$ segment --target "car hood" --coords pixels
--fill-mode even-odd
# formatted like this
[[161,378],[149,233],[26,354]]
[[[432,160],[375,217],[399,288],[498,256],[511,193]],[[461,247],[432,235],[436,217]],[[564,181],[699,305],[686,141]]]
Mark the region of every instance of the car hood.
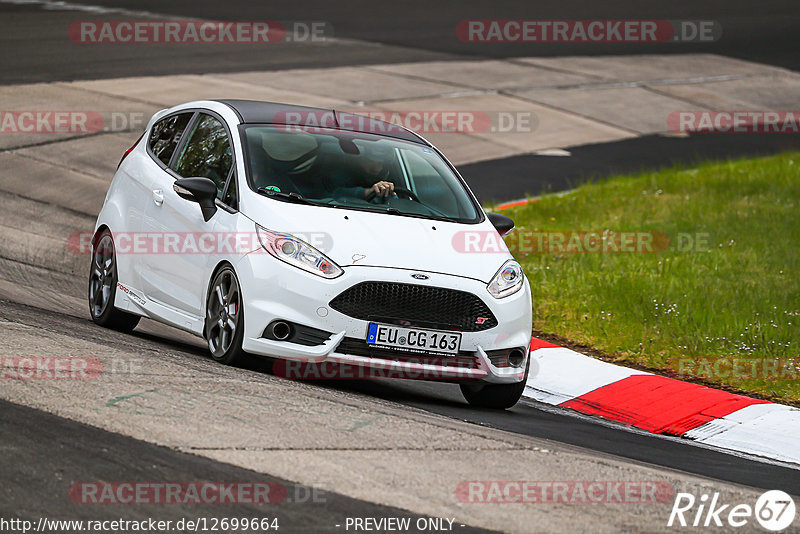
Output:
[[363,211],[293,204],[265,198],[258,202],[250,202],[245,215],[261,226],[274,231],[289,233],[307,242],[327,255],[340,266],[375,266],[450,274],[480,280],[488,283],[504,262],[512,257],[501,238],[488,220],[478,224],[467,224]]

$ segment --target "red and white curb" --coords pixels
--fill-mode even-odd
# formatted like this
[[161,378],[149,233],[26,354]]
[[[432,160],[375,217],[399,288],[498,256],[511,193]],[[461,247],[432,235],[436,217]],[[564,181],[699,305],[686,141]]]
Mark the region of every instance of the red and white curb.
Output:
[[800,409],[773,403],[608,363],[535,338],[531,342],[531,368],[524,396],[540,402],[574,410],[584,414],[618,422],[656,434],[678,436],[718,448],[800,465]]
[[525,199],[520,199],[507,202],[497,205],[494,208],[495,211],[500,211],[515,207],[523,206],[533,202],[535,202],[539,199],[533,198],[527,198]]

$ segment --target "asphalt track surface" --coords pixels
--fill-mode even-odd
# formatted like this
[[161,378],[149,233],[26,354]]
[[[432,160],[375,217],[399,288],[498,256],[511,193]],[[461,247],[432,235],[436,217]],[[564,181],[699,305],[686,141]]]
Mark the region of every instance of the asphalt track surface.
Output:
[[529,194],[541,194],[571,189],[581,184],[609,176],[691,165],[702,161],[744,157],[757,157],[800,148],[800,135],[700,133],[684,137],[651,135],[613,142],[578,146],[569,149],[570,157],[525,154],[459,166],[459,171],[483,203],[523,198]]
[[792,494],[800,493],[800,482],[795,469],[736,457],[676,440],[657,437],[641,432],[626,432],[621,426],[601,425],[587,418],[581,418],[523,398],[518,405],[507,411],[477,410],[466,405],[457,388],[430,383],[414,383],[406,381],[394,381],[388,384],[386,380],[337,383],[330,386],[344,388],[383,398],[476,424],[556,441],[615,455],[642,462],[763,489],[779,487]]
[[[39,518],[104,521],[122,518],[133,521],[154,518],[160,521],[217,517],[240,518],[277,519],[278,526],[293,532],[312,532],[341,531],[347,517],[410,517],[412,526],[421,517],[403,510],[375,504],[328,492],[324,492],[259,473],[148,443],[92,427],[34,409],[0,401],[0,433],[3,437],[3,453],[0,457],[0,470],[3,474],[3,485],[0,491],[0,516],[37,522]],[[83,481],[116,480],[122,469],[127,482],[168,481],[203,481],[218,480],[226,483],[265,484],[279,496],[274,504],[218,504],[210,511],[208,506],[185,504],[163,504],[133,507],[124,504],[87,506],[73,500],[72,485]],[[488,532],[490,531],[462,525],[457,532]],[[44,500],[42,496],[61,496]]]
[[[571,0],[548,2],[493,1],[469,0],[381,2],[372,0],[351,0],[345,3],[321,0],[252,2],[247,0],[209,1],[100,0],[80,3],[154,13],[157,20],[169,16],[235,21],[326,21],[333,29],[334,37],[361,41],[351,45],[315,46],[312,54],[306,45],[287,43],[260,46],[225,44],[194,46],[172,46],[159,44],[102,46],[63,42],[69,23],[81,20],[115,20],[137,18],[129,14],[64,11],[51,0],[43,0],[44,6],[0,3],[0,48],[15,52],[0,54],[0,83],[8,83],[208,72],[225,72],[452,59],[624,54],[715,53],[800,71],[800,20],[794,0],[770,0],[755,4],[745,1],[700,2],[689,0],[662,2]],[[723,27],[719,41],[700,43],[464,43],[455,37],[458,22],[473,19],[525,19],[546,20],[601,19],[714,20]]]
[[[232,20],[326,20],[333,25],[337,37],[377,43],[381,46],[354,43],[319,48],[311,55],[306,46],[286,45],[261,51],[235,45],[211,46],[201,51],[154,45],[150,48],[62,46],[62,33],[71,21],[97,18],[120,19],[119,15],[43,9],[39,6],[0,4],[0,84],[157,74],[254,70],[462,58],[569,55],[711,52],[800,70],[800,33],[795,2],[717,2],[676,1],[654,7],[631,1],[613,2],[565,1],[548,5],[513,2],[349,2],[346,10],[338,2],[255,3],[243,2],[93,2],[99,4],[187,17]],[[120,479],[120,471],[130,479],[186,479],[276,480],[225,464],[156,446],[77,423],[47,413],[3,402],[0,406],[0,434],[3,438],[0,466],[4,481],[1,491],[3,516],[33,517],[50,514],[97,519],[104,514],[115,516],[115,509],[81,509],[65,499],[40,499],[45,495],[64,494],[64,480]],[[455,386],[394,381],[317,383],[317,387],[339,389],[370,397],[383,399],[480,425],[579,446],[588,450],[758,488],[779,488],[800,496],[800,480],[796,470],[713,451],[675,440],[634,433],[524,401],[508,412],[479,411],[467,407]],[[534,174],[542,191],[566,189],[581,181],[614,172],[627,172],[714,157],[770,153],[797,145],[797,136],[705,136],[682,139],[655,137],[574,148],[570,158],[523,156],[465,166],[461,170],[483,200],[507,200],[532,191],[521,189],[515,181],[524,174],[527,185]],[[718,43],[645,45],[477,45],[452,39],[456,23],[468,18],[604,18],[712,19],[721,22],[725,36]],[[0,302],[1,315],[26,323],[47,322],[48,326],[79,337],[88,329],[100,330],[83,318],[18,302]],[[329,493],[328,503],[318,518],[318,528],[344,515],[404,515],[400,511]],[[141,332],[133,334],[174,352],[203,356],[203,351],[166,334],[157,338]],[[292,523],[305,510],[291,507],[275,510]],[[174,508],[150,512],[164,519],[181,514]],[[501,193],[487,185],[500,176],[504,181]],[[267,364],[253,363],[256,370],[267,372]]]
[[[587,0],[527,3],[505,0],[488,4],[479,1],[430,3],[417,0],[401,2],[350,1],[345,10],[339,3],[318,1],[280,2],[197,2],[186,0],[171,2],[103,0],[68,4],[99,6],[111,11],[61,9],[51,0],[5,0],[0,3],[0,47],[8,52],[0,55],[0,84],[42,82],[134,76],[326,67],[380,63],[513,57],[660,53],[713,53],[800,70],[800,22],[795,1],[759,2],[757,16],[749,2],[694,2],[685,0],[647,5],[636,1],[594,2]],[[800,134],[697,134],[682,138],[651,135],[620,141],[570,148],[571,157],[523,155],[459,166],[477,196],[484,202],[503,201],[537,194],[568,189],[586,181],[614,174],[691,164],[702,160],[767,155],[800,147]],[[260,46],[232,44],[186,45],[145,44],[100,46],[74,43],[65,38],[70,23],[86,20],[163,20],[169,17],[227,20],[323,21],[329,24],[337,41],[325,44],[287,43]],[[455,38],[455,26],[463,19],[620,19],[715,20],[723,26],[722,38],[712,43],[615,44],[525,43],[464,43]]]
[[[800,478],[796,469],[731,455],[695,445],[679,439],[661,437],[638,431],[632,432],[619,425],[605,424],[555,408],[524,399],[513,408],[505,411],[475,409],[466,404],[457,386],[448,384],[400,380],[337,380],[333,381],[313,381],[313,386],[358,394],[364,398],[383,399],[474,424],[573,445],[603,454],[609,454],[641,462],[762,489],[780,488],[795,495],[800,495]],[[33,307],[18,302],[0,301],[0,318],[32,326],[46,324],[47,328],[80,339],[101,339],[106,337],[104,329],[94,326],[90,321],[57,311]],[[133,344],[137,338],[161,346],[170,353],[209,359],[204,348],[187,344],[177,332],[163,327],[156,335],[138,330],[131,334],[113,334],[129,337]],[[43,456],[42,461],[56,469],[62,457],[73,455],[76,465],[91,457],[78,449],[61,451],[58,456]],[[76,424],[70,434],[70,440],[81,442],[93,440],[95,428]],[[268,360],[254,359],[244,366],[247,370],[270,374],[271,366]],[[32,417],[55,417],[32,409]],[[128,460],[135,463],[140,456],[131,453]],[[120,437],[116,439],[140,443],[135,439]],[[30,431],[46,427],[33,424]],[[35,479],[29,491],[37,491]],[[16,461],[16,455],[10,455],[7,460]]]

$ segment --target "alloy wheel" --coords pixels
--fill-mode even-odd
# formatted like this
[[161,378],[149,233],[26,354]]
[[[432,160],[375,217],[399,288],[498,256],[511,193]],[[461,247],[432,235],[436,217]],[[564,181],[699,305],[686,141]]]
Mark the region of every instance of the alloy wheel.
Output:
[[230,269],[225,269],[218,274],[213,284],[208,303],[205,323],[209,347],[213,355],[218,358],[223,357],[229,350],[236,334],[239,322],[241,297],[238,283],[234,274]]
[[89,299],[93,317],[100,317],[105,311],[109,304],[114,282],[114,259],[113,240],[110,234],[106,234],[101,239],[95,249],[93,254],[89,288]]

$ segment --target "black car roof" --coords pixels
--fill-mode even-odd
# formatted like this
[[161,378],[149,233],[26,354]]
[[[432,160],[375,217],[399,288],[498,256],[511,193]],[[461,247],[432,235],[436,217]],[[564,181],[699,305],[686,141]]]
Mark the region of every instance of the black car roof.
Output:
[[357,114],[330,109],[309,107],[278,103],[244,100],[226,99],[216,101],[226,105],[236,112],[242,123],[249,124],[277,124],[313,127],[317,126],[327,128],[381,135],[431,146],[428,142],[418,135],[398,125]]

